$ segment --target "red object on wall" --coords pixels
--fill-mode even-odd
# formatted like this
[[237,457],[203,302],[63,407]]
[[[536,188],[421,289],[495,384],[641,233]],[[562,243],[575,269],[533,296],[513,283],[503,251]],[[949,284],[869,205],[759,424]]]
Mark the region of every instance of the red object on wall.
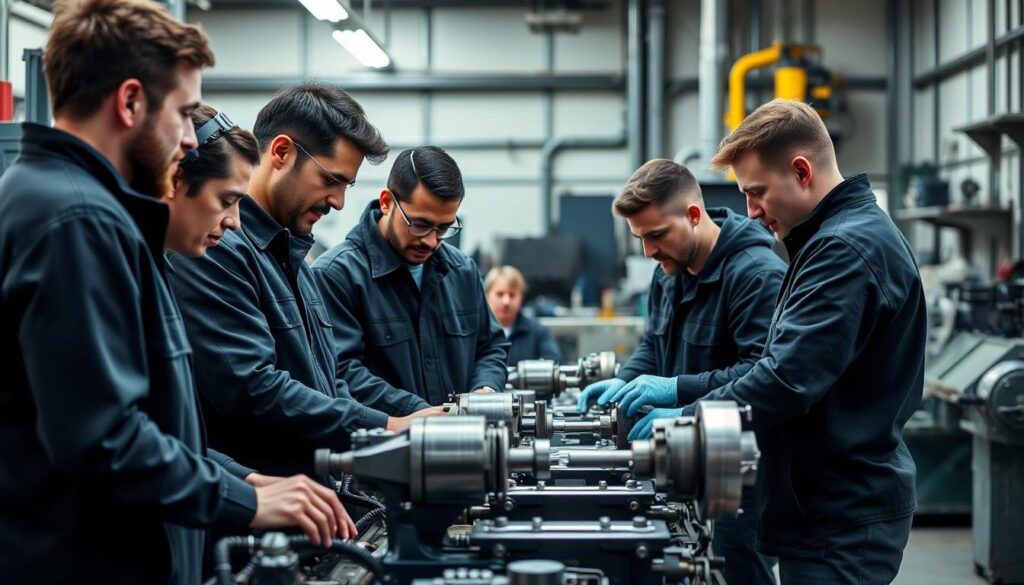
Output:
[[13,121],[14,108],[13,107],[13,86],[11,82],[0,80],[0,122],[6,122]]

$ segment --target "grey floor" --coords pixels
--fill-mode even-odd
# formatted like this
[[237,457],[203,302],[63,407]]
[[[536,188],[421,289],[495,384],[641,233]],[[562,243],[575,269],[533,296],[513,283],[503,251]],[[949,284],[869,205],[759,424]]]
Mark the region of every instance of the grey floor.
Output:
[[905,552],[900,572],[893,584],[900,585],[982,585],[988,582],[976,576],[973,568],[971,535],[970,528],[928,528],[913,528],[908,546]]

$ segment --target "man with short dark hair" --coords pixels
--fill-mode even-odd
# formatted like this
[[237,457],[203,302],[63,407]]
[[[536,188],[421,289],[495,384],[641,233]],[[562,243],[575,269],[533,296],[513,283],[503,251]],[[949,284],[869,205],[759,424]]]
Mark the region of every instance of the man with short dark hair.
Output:
[[158,4],[142,0],[89,0],[58,5],[43,59],[54,112],[54,128],[25,123],[20,155],[0,181],[0,337],[0,368],[5,374],[0,393],[0,583],[87,582],[110,584],[162,583],[192,585],[199,582],[205,527],[242,532],[249,528],[301,525],[315,542],[349,534],[351,523],[334,494],[306,477],[265,479],[274,483],[253,487],[242,480],[252,472],[236,465],[222,467],[207,457],[193,380],[189,346],[164,272],[163,249],[168,221],[168,208],[160,201],[177,160],[197,143],[189,115],[199,104],[200,71],[214,62],[206,37],[197,27],[177,22]]
[[313,269],[331,321],[339,378],[347,381],[354,396],[364,405],[390,415],[388,427],[398,431],[411,425],[408,415],[441,405],[451,393],[505,389],[507,341],[486,301],[478,268],[466,255],[444,242],[461,228],[456,214],[464,197],[463,179],[456,163],[440,148],[428,146],[404,151],[396,159],[385,190],[365,210],[359,224],[349,234],[345,241],[313,262]]
[[364,159],[377,164],[385,158],[388,147],[353,97],[336,86],[320,83],[305,83],[282,91],[260,111],[253,132],[260,146],[260,161],[250,181],[249,196],[240,202],[241,230],[224,234],[218,245],[201,258],[174,257],[174,284],[195,353],[198,386],[204,403],[211,444],[246,465],[271,473],[312,472],[315,448],[347,449],[352,430],[383,425],[384,420],[352,399],[345,383],[336,383],[331,328],[323,301],[304,260],[312,244],[311,227],[323,215],[342,208],[347,188],[353,184]]
[[[678,406],[686,405],[747,372],[761,355],[773,306],[786,266],[773,251],[771,236],[763,227],[724,208],[705,208],[700,186],[686,167],[665,159],[648,161],[632,175],[612,205],[614,213],[625,218],[633,235],[641,240],[645,255],[659,262],[650,286],[648,327],[638,347],[615,378],[590,385],[581,394],[578,407],[583,412],[595,398],[600,405],[616,403],[632,418],[643,405],[662,406],[636,424],[628,439],[649,438],[654,418],[678,414]],[[742,514],[737,518],[716,521],[712,546],[715,554],[725,558],[724,576],[729,583],[774,584],[772,562],[756,553],[754,546],[757,524],[755,488],[743,488]]]
[[708,394],[702,400],[732,400],[751,407],[765,482],[758,546],[761,552],[778,556],[783,584],[826,583],[851,584],[891,582],[898,573],[915,509],[915,465],[900,432],[922,399],[927,308],[912,248],[877,202],[864,173],[843,179],[824,123],[810,105],[777,99],[757,109],[723,142],[712,163],[716,169],[734,168],[739,188],[747,196],[748,214],[771,228],[787,248],[791,261],[774,312],[763,355],[744,376]]

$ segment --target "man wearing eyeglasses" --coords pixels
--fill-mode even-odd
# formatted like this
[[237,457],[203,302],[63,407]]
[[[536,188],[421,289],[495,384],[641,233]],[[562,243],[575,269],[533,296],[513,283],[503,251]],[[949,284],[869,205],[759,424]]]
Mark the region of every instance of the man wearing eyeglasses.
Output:
[[[403,151],[396,159],[385,190],[366,208],[359,223],[341,244],[318,258],[313,265],[313,272],[331,318],[338,377],[347,381],[354,397],[364,405],[399,418],[443,403],[450,393],[503,390],[506,379],[505,362],[508,344],[498,322],[490,312],[477,266],[455,247],[444,243],[462,228],[456,214],[465,195],[461,172],[450,156],[438,147],[429,146]],[[407,418],[388,428],[400,430],[412,423]]]
[[339,211],[364,159],[376,164],[384,160],[389,149],[377,130],[367,121],[362,107],[347,93],[333,85],[306,83],[284,90],[260,111],[254,129],[261,155],[249,185],[249,197],[240,200],[241,230],[227,233],[203,258],[174,257],[174,285],[194,352],[197,384],[202,398],[211,446],[262,473],[281,475],[312,471],[315,448],[348,449],[350,431],[386,425],[387,416],[360,405],[336,379],[331,325],[305,259],[312,244],[311,226],[332,210]]

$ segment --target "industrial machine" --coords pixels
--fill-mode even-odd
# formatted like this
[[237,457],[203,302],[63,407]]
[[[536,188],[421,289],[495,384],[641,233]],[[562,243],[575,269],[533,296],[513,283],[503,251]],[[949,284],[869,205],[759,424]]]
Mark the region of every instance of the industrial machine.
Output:
[[[926,369],[926,393],[953,408],[961,427],[972,435],[972,531],[975,566],[978,574],[998,583],[1024,583],[1024,558],[1019,553],[1019,536],[1024,533],[1024,511],[1017,505],[1024,482],[1024,340],[1019,336],[1024,318],[1024,281],[1002,284],[985,296],[977,291],[963,297],[958,313],[960,321],[959,329],[940,352],[930,360]],[[997,324],[996,329],[986,329],[984,324]]]
[[[741,429],[749,410],[729,402],[701,403],[694,417],[659,420],[651,440],[626,442],[631,423],[616,407],[577,413],[575,405],[580,387],[615,375],[619,369],[613,352],[599,352],[565,365],[543,360],[522,361],[510,370],[506,392],[455,394],[445,406],[449,416],[416,419],[408,431],[398,435],[379,429],[353,434],[353,450],[339,454],[324,449],[316,452],[316,472],[333,486],[357,519],[358,543],[337,543],[328,551],[312,549],[302,537],[227,540],[218,550],[221,583],[296,583],[298,579],[331,584],[371,582],[468,585],[543,584],[724,583],[720,571],[724,561],[709,550],[713,520],[738,515],[742,488],[755,480],[759,454],[753,434]],[[240,552],[249,560],[235,575],[231,573]],[[276,581],[267,576],[277,567]]]
[[[754,481],[759,453],[752,433],[742,431],[742,420],[750,412],[731,403],[702,403],[694,417],[660,420],[651,439],[624,444],[628,424],[617,411],[580,414],[554,410],[549,401],[616,371],[613,355],[594,355],[567,366],[552,363],[520,363],[512,383],[521,387],[504,393],[458,395],[448,404],[449,416],[417,419],[408,431],[397,436],[381,429],[354,434],[352,452],[317,451],[316,470],[338,487],[339,496],[350,508],[367,510],[358,521],[359,543],[337,543],[330,551],[314,550],[301,537],[228,540],[220,550],[220,582],[296,583],[299,579],[327,583],[364,583],[373,578],[390,583],[470,584],[531,583],[619,584],[634,583],[725,583],[719,571],[724,561],[709,550],[712,520],[738,515],[742,486]],[[232,576],[231,553],[248,553],[248,563]],[[356,484],[376,495],[372,498],[352,491]]]
[[[505,423],[489,425],[484,418],[471,416],[418,419],[407,434],[365,433],[358,438],[361,447],[346,453],[317,452],[317,471],[335,477],[348,473],[379,490],[385,499],[388,553],[382,559],[384,571],[399,582],[439,574],[452,566],[500,572],[507,561],[546,557],[599,570],[614,583],[661,583],[663,576],[712,578],[702,570],[708,539],[701,527],[706,520],[738,514],[743,481],[753,481],[758,455],[753,435],[741,431],[742,410],[730,403],[706,403],[699,408],[696,417],[662,421],[651,440],[635,442],[629,450],[601,449],[553,450],[541,438],[528,447],[510,447]],[[540,516],[518,521],[503,515],[453,527],[452,522],[474,504],[511,512],[517,509],[517,490],[506,481],[510,472],[532,474],[542,482],[562,466],[627,466],[637,478],[653,480],[653,488],[681,506],[674,509],[666,506],[656,519],[638,514],[645,498],[649,511],[654,507],[649,487],[633,483],[619,497],[627,510],[632,499],[638,511],[631,519],[615,520],[608,516],[553,521]],[[546,496],[543,483],[530,496],[552,500],[549,506],[536,505],[542,510],[575,503],[562,495]],[[669,524],[688,524],[689,530],[673,529]],[[593,559],[595,546],[604,553]],[[600,508],[592,499],[585,507]]]

